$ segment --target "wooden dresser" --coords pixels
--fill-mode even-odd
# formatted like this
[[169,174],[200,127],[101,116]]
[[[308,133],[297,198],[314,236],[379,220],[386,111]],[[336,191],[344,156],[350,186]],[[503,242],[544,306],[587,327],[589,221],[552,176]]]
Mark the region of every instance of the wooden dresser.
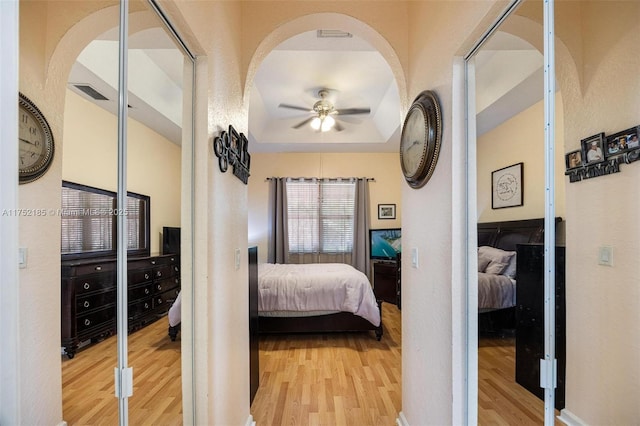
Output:
[[399,255],[396,260],[384,261],[375,261],[373,264],[373,281],[374,291],[376,298],[394,304],[400,309],[401,307],[401,272],[400,268],[401,262]]
[[[62,262],[61,303],[61,344],[69,358],[73,358],[80,343],[89,340],[93,343],[116,333],[116,258],[82,260]],[[165,315],[180,290],[180,260],[177,254],[128,259],[127,267],[128,285],[128,331],[132,332],[145,326]]]

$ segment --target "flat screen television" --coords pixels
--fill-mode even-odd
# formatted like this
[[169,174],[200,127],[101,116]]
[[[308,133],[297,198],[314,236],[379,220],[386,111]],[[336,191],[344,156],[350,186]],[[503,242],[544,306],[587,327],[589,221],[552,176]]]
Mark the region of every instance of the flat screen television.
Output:
[[401,228],[393,228],[391,229],[370,229],[369,233],[370,241],[370,259],[387,260],[391,260],[396,259],[397,255],[401,252]]
[[162,244],[162,254],[180,254],[180,244],[181,240],[180,235],[180,227],[163,227]]

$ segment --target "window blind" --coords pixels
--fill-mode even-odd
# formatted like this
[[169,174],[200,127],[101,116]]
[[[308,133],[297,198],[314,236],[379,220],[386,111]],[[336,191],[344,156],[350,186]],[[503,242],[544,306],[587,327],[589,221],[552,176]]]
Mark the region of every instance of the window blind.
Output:
[[287,202],[289,251],[293,253],[350,253],[353,248],[353,234],[355,203],[355,181],[339,180],[306,180],[302,181],[287,181],[286,188]]

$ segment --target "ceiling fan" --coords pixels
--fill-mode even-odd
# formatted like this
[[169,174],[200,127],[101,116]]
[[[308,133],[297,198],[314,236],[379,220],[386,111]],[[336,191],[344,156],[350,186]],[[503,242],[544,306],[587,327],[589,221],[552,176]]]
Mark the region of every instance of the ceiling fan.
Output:
[[333,105],[327,98],[329,94],[329,89],[321,89],[317,92],[320,100],[316,102],[311,109],[294,105],[281,103],[278,107],[310,112],[312,116],[293,126],[294,129],[298,129],[310,122],[311,128],[317,131],[325,132],[334,129],[337,131],[341,131],[345,128],[335,120],[337,115],[347,115],[370,114],[370,108],[357,108],[335,109]]

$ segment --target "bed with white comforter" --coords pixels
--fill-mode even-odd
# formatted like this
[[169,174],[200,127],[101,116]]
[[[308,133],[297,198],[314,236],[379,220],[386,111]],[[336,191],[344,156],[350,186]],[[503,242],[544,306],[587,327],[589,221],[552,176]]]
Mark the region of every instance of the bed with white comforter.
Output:
[[282,333],[374,331],[377,339],[381,339],[383,333],[381,313],[381,302],[377,301],[371,285],[366,275],[349,265],[332,263],[328,264],[258,264],[258,328],[260,333]]
[[346,264],[330,263],[332,264],[259,264],[258,269],[258,311],[260,316],[295,316],[325,313],[348,312],[366,319],[375,326],[379,326],[381,321],[379,308],[370,283],[365,274]]

